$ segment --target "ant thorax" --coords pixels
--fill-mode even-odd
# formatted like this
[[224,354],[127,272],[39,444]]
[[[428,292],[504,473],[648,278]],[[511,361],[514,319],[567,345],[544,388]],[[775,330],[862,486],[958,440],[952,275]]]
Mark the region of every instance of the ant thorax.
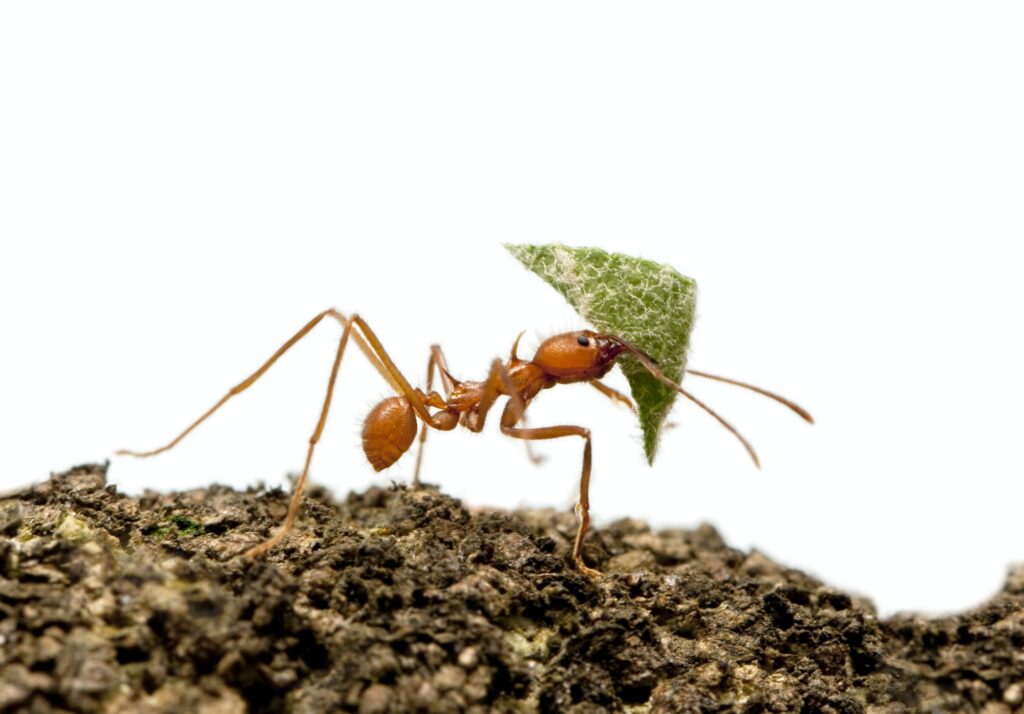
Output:
[[[510,396],[513,392],[519,395],[521,399],[528,401],[542,389],[557,383],[535,364],[513,358],[505,367],[509,384],[507,385],[502,381],[497,381],[495,385],[497,395]],[[461,413],[472,411],[485,399],[488,382],[466,381],[455,383],[447,399],[447,409]]]
[[468,381],[466,382],[459,382],[455,384],[451,393],[447,399],[447,408],[460,413],[464,413],[469,411],[479,404],[484,394],[484,388],[485,386],[483,382]]

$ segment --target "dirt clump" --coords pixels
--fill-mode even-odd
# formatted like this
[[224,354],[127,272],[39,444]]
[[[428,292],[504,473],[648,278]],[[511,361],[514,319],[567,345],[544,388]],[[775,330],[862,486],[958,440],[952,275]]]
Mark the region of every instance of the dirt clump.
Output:
[[575,571],[568,556],[575,530],[573,514],[552,511],[474,512],[434,489],[374,488],[336,503],[323,489],[312,489],[293,534],[264,560],[250,563],[237,555],[268,536],[284,516],[289,495],[279,490],[239,492],[223,487],[130,498],[106,484],[104,466],[81,466],[0,501],[0,712],[357,712],[364,714],[395,712],[977,712],[1007,714],[1024,709],[1024,572],[1012,573],[1003,592],[973,613],[933,620],[903,616],[880,622],[869,602],[840,592],[798,571],[727,546],[712,528],[656,531],[630,519],[591,532],[586,557],[607,574],[596,582]]

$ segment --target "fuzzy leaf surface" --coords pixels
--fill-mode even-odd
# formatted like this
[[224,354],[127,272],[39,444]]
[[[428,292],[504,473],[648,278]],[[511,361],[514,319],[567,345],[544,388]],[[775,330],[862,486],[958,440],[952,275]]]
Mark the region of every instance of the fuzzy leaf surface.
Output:
[[[506,244],[506,248],[525,266],[555,288],[581,316],[602,332],[618,336],[632,343],[652,356],[666,376],[679,384],[684,372],[696,305],[696,282],[669,266],[645,259],[591,248],[576,248],[558,244],[534,245]],[[664,422],[678,394],[651,376],[636,359],[624,354],[618,362],[629,383],[642,431],[644,451],[649,463],[653,463]]]

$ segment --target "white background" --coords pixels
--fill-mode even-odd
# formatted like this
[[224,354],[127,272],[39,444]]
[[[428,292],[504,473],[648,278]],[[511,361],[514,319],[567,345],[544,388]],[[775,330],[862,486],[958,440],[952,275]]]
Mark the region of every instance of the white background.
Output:
[[[998,589],[1008,563],[1024,560],[1020,309],[1024,179],[1024,17],[1017,3],[642,3],[212,4],[6,3],[0,11],[0,486],[13,487],[81,462],[107,459],[117,447],[152,448],[175,434],[320,309],[331,306],[363,314],[412,380],[421,381],[430,342],[441,342],[456,376],[477,379],[523,328],[526,355],[546,335],[581,325],[559,296],[502,251],[501,241],[593,245],[663,261],[698,280],[700,292],[690,365],[760,383],[805,404],[819,421],[811,428],[775,404],[728,386],[689,381],[690,387],[738,425],[759,449],[765,469],[758,473],[729,435],[691,405],[679,404],[655,467],[645,465],[632,417],[585,386],[546,392],[531,409],[531,424],[581,423],[595,430],[594,512],[599,523],[629,515],[663,526],[713,522],[736,547],[754,548],[874,599],[883,613],[908,609],[936,612],[971,606]],[[153,461],[112,460],[110,479],[125,491],[198,487],[212,482],[279,485],[302,463],[338,332],[325,324],[253,388],[175,450]],[[539,445],[548,462],[532,469],[519,443],[500,437],[492,423],[484,434],[433,434],[425,460],[425,478],[474,505],[571,506],[582,451],[577,440]],[[413,457],[376,476],[357,447],[361,418],[387,388],[354,350],[342,369],[336,403],[312,476],[339,491],[408,478]]]

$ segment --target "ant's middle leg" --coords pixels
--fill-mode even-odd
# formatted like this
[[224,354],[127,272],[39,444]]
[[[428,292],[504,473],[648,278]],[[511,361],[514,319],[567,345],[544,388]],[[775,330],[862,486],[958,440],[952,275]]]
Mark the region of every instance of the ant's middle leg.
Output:
[[501,431],[511,437],[530,441],[560,438],[570,436],[578,436],[585,439],[578,501],[575,509],[579,522],[573,550],[573,561],[579,570],[590,577],[599,578],[601,573],[585,564],[583,557],[583,542],[589,527],[589,488],[592,465],[592,442],[590,430],[584,427],[572,425],[566,425],[536,428],[515,428],[518,418],[510,401],[501,418]]
[[[432,390],[435,370],[439,371],[446,398],[451,395],[453,384],[449,374],[446,360],[440,346],[435,344],[431,346],[431,353],[428,361],[427,370],[426,391],[429,395]],[[416,461],[412,483],[414,488],[420,486],[420,474],[423,454],[428,428],[425,421],[421,427]]]

